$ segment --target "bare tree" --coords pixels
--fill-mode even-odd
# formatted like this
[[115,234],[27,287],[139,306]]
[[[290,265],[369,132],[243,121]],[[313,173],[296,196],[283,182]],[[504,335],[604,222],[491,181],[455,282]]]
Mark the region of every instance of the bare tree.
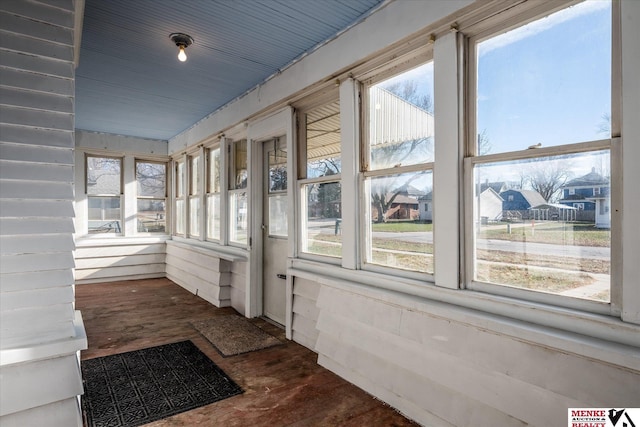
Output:
[[492,149],[492,146],[488,137],[486,129],[483,129],[483,131],[477,135],[477,155],[485,155],[490,153]]
[[546,160],[533,163],[530,168],[523,168],[520,173],[521,175],[521,181],[523,184],[523,188],[527,187],[538,192],[547,202],[552,203],[558,201],[561,189],[572,176],[571,169],[567,163],[563,161],[550,161]]

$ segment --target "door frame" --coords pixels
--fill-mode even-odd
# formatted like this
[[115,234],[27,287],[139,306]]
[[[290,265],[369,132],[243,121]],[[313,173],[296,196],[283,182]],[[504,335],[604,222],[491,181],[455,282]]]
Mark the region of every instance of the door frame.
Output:
[[264,242],[262,229],[263,219],[263,199],[264,195],[263,174],[263,146],[264,142],[276,137],[285,137],[287,149],[287,172],[290,180],[287,187],[288,211],[287,275],[285,293],[285,329],[287,338],[291,339],[293,295],[293,281],[291,276],[288,272],[291,266],[291,260],[295,255],[295,233],[297,221],[295,214],[296,196],[294,189],[295,182],[297,149],[294,142],[295,134],[295,113],[293,108],[289,106],[265,118],[249,123],[248,130],[249,156],[251,175],[255,184],[251,186],[250,199],[249,203],[251,211],[250,220],[251,237],[249,266],[245,304],[248,317],[263,316],[263,248]]

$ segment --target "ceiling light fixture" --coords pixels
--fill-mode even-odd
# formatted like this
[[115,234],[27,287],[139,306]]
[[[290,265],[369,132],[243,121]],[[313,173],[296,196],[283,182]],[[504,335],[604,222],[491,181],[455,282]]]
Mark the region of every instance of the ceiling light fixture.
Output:
[[187,56],[185,52],[186,48],[193,44],[194,40],[191,36],[183,33],[170,33],[170,39],[179,47],[179,51],[178,58],[181,62],[185,62],[187,60]]

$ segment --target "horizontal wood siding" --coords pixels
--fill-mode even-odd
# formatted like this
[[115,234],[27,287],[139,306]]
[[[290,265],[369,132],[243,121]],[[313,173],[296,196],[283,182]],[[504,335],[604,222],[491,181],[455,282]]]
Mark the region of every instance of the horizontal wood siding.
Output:
[[76,284],[103,282],[149,278],[165,277],[165,261],[166,245],[164,241],[155,243],[135,244],[118,244],[100,245],[99,241],[88,243],[84,240],[75,251],[75,258],[76,268],[75,272]]
[[292,330],[292,339],[296,342],[310,349],[314,350],[318,336],[316,325],[319,313],[316,303],[319,294],[320,286],[317,282],[299,277],[294,277],[293,288],[293,307]]
[[166,277],[193,293],[199,296],[217,307],[225,307],[231,305],[232,262],[221,258],[212,251],[202,248],[197,248],[186,244],[167,242],[166,269]]
[[463,323],[431,314],[427,303],[422,310],[410,309],[389,301],[382,295],[377,298],[322,285],[317,303],[320,312],[317,325],[319,334],[316,346],[320,364],[332,370],[394,406],[409,416],[427,425],[454,425],[549,426],[566,417],[567,407],[622,407],[635,405],[640,394],[640,371],[626,366],[616,366],[491,331],[491,322],[480,318],[475,322]]
[[74,185],[74,0],[31,0],[0,2],[0,190],[0,354],[0,376],[3,382],[0,397],[0,424],[4,426],[82,426],[82,419],[77,398],[83,391],[77,353],[87,345],[81,317],[74,309],[73,249]]
[[[74,97],[73,52],[73,0],[64,1],[48,2],[2,2],[0,13],[2,24],[0,43],[0,194],[2,208],[0,215],[0,252],[1,296],[0,349],[10,348],[74,337],[73,281],[70,273],[74,267],[72,234],[74,213],[73,202]],[[27,280],[35,273],[42,279],[35,285]]]
[[232,272],[231,283],[231,299],[230,304],[235,310],[244,315],[246,313],[245,309],[246,305],[246,300],[247,279],[249,264],[248,262],[241,262],[237,261],[233,263],[231,271]]

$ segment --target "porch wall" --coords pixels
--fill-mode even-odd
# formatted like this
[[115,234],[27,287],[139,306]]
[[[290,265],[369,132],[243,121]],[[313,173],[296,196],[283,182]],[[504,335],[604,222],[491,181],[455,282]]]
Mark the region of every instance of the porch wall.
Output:
[[[526,324],[509,319],[367,287],[354,283],[334,283],[324,278],[318,294],[317,307],[319,312],[317,326],[319,334],[315,348],[318,354],[318,363],[357,385],[424,425],[435,426],[457,425],[544,426],[556,425],[567,416],[567,407],[637,407],[637,398],[640,394],[640,372],[630,367],[639,365],[637,350],[631,347],[622,347]],[[618,364],[589,356],[603,350],[611,355],[618,353],[628,360]],[[567,351],[564,347],[570,341],[578,343],[582,352]]]
[[0,71],[2,75],[0,86],[0,183],[2,190],[0,240],[0,424],[4,426],[82,426],[82,419],[77,398],[83,392],[77,353],[88,346],[80,313],[74,310],[73,268],[74,166],[74,41],[80,26],[75,2],[71,0],[35,0],[30,2],[4,1],[0,4],[3,34],[0,40]]

